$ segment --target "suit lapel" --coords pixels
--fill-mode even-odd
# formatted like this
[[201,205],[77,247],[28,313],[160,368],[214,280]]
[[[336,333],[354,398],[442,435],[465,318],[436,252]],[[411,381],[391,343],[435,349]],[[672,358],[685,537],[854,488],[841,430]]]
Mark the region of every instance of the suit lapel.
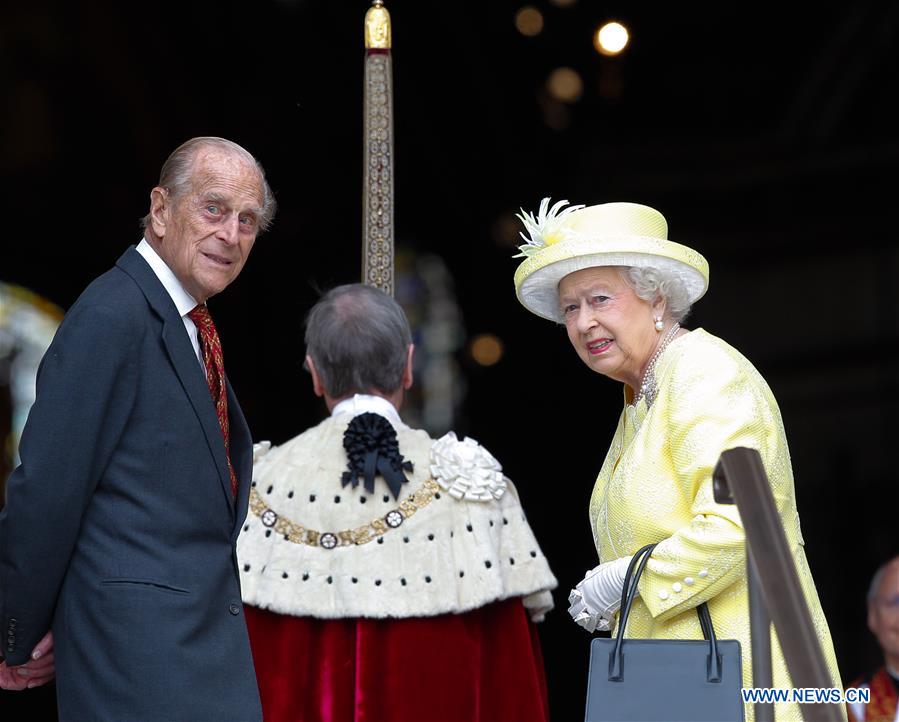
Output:
[[132,277],[141,289],[153,309],[163,321],[162,338],[165,349],[200,423],[220,479],[221,485],[229,511],[234,514],[224,440],[214,405],[203,370],[194,351],[182,319],[165,288],[139,253],[132,247],[118,260],[117,265]]
[[252,478],[252,441],[251,434],[233,389],[226,376],[226,384],[229,412],[230,434],[230,449],[231,459],[238,481],[237,497],[235,507],[237,511],[232,538],[236,538],[245,519]]

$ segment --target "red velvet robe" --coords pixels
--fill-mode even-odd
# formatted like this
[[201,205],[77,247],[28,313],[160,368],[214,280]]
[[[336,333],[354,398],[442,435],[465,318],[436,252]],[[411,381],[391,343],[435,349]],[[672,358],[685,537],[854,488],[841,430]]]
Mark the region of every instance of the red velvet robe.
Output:
[[549,716],[542,656],[536,629],[518,598],[492,603],[468,613],[403,619],[347,619],[327,620],[281,615],[246,605],[246,617],[266,722],[545,722]]

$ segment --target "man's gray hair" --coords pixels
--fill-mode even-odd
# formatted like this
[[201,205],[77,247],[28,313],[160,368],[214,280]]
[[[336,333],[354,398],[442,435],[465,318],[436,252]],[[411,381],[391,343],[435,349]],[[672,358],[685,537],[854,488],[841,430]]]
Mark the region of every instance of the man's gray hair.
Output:
[[688,316],[691,309],[690,297],[686,285],[682,279],[677,276],[653,267],[641,267],[631,266],[621,268],[621,277],[634,291],[639,298],[652,303],[660,296],[666,300],[666,315],[673,321],[681,322]]
[[[266,179],[264,169],[257,159],[241,146],[229,140],[219,137],[207,136],[191,138],[174,150],[162,166],[158,186],[166,189],[175,202],[190,193],[193,168],[198,151],[204,148],[215,148],[239,155],[256,168],[259,174],[263,192],[263,205],[259,223],[260,234],[269,228],[274,218],[277,205],[274,196]],[[142,228],[146,231],[152,219],[149,212],[141,221]]]
[[387,395],[401,389],[406,364],[408,347],[411,343],[411,332],[406,316],[397,302],[381,290],[361,284],[348,284],[336,287],[324,294],[307,314],[305,335],[306,353],[312,358],[321,383],[330,398],[340,399],[355,393],[368,393],[374,389]]
[[867,601],[870,605],[874,601],[877,595],[880,584],[886,572],[891,566],[899,564],[899,557],[894,557],[883,563],[875,572],[870,583],[867,595]]

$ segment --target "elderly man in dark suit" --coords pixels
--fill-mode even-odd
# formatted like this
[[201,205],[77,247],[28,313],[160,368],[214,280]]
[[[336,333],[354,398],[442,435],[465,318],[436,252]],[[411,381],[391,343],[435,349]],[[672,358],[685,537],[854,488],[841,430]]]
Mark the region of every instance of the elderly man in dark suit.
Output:
[[251,436],[224,371],[221,344],[204,302],[237,278],[259,233],[272,221],[275,204],[260,164],[242,147],[221,138],[195,138],[180,146],[163,165],[159,185],[152,190],[143,241],[125,252],[115,267],[94,281],[69,311],[40,367],[36,399],[20,443],[21,466],[10,477],[0,528],[0,682],[6,688],[22,687],[22,678],[43,681],[49,673],[28,660],[39,641],[47,661],[50,640],[54,645],[59,711],[62,720],[207,720],[245,722],[262,718],[243,612],[234,544],[246,514],[252,463]]

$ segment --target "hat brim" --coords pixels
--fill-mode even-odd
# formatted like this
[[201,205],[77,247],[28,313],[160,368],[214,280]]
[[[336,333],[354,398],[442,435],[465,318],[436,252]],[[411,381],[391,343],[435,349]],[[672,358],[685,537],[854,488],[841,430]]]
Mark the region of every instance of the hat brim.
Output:
[[642,236],[626,236],[626,237],[594,239],[567,239],[541,249],[524,260],[515,273],[516,294],[521,304],[538,316],[560,323],[564,321],[559,305],[558,286],[560,281],[571,273],[588,268],[614,266],[656,268],[664,273],[675,276],[685,283],[691,304],[700,299],[708,288],[709,276],[708,263],[702,255],[686,246],[667,240]]

